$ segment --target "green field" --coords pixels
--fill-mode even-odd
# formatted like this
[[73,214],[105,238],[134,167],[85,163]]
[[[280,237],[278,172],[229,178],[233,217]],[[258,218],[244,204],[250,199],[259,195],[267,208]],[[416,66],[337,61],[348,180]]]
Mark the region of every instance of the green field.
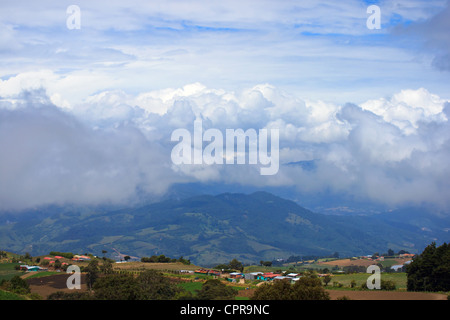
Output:
[[[333,275],[328,285],[329,290],[334,288],[341,289],[350,288],[353,279],[356,283],[355,289],[360,289],[362,284],[366,283],[367,280],[370,275],[365,273],[354,273],[356,274],[351,274]],[[381,273],[381,280],[390,281],[394,282],[397,290],[406,290],[407,281],[407,277],[406,273]],[[344,286],[339,288],[332,285],[337,282]]]
[[25,272],[23,271],[15,270],[15,266],[20,265],[19,263],[4,263],[0,264],[0,281],[3,280],[10,280],[13,276],[17,275],[21,275]]

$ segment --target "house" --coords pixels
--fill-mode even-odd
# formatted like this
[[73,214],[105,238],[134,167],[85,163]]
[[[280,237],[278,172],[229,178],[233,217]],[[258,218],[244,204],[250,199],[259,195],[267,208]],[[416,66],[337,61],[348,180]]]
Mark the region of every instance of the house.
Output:
[[286,279],[291,280],[291,278],[286,276],[281,276],[281,275],[279,276],[275,276],[273,279],[274,281],[279,280],[284,280]]
[[204,269],[197,269],[199,270],[195,270],[194,273],[197,274],[201,274],[206,275],[208,274],[208,270]]
[[76,255],[71,259],[74,261],[89,261],[92,259],[88,256],[78,255]]
[[213,270],[208,270],[208,275],[216,276],[220,276],[221,273],[219,271]]
[[395,270],[393,271],[398,271],[398,270],[403,268],[403,265],[394,265],[390,267],[392,268],[391,269]]
[[330,274],[318,274],[318,277],[323,277],[330,276]]
[[269,273],[264,273],[257,276],[257,278],[258,280],[269,281],[273,280],[275,277],[282,276],[279,274],[275,274],[271,272],[267,272]]
[[244,274],[244,279],[249,280],[253,280],[257,279],[258,276],[263,274],[263,272],[251,272],[253,273],[248,273]]
[[244,275],[241,273],[237,272],[233,272],[229,274],[230,278],[242,278]]
[[42,268],[38,266],[32,266],[24,265],[20,265],[20,270],[24,270],[28,272],[36,271],[40,271],[47,270],[47,269]]
[[42,269],[41,267],[37,266],[28,266],[27,270],[28,272],[37,271],[41,271]]
[[195,274],[209,275],[216,276],[220,276],[220,272],[215,270],[205,269],[199,269],[194,271]]
[[191,274],[195,272],[191,270],[181,270],[178,272],[183,273],[187,273]]

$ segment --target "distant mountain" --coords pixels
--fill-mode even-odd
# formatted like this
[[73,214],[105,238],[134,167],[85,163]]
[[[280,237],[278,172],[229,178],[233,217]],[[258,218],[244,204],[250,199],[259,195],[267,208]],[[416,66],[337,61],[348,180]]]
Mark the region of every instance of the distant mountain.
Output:
[[[77,253],[90,253],[101,255],[102,249],[110,252],[114,249],[128,255],[141,257],[162,254],[172,257],[183,256],[198,264],[207,265],[227,262],[234,258],[244,262],[255,262],[298,255],[327,255],[337,252],[342,256],[368,254],[385,252],[390,248],[396,251],[401,249],[417,253],[436,238],[436,234],[420,227],[409,225],[405,219],[398,221],[393,216],[338,216],[315,213],[300,206],[295,202],[278,197],[266,192],[256,192],[251,194],[227,193],[216,195],[201,195],[185,198],[166,200],[141,207],[116,210],[79,210],[73,209],[58,210],[54,208],[47,216],[42,212],[25,215],[13,221],[0,220],[0,249],[18,252],[28,252],[33,255],[46,254],[51,251],[67,251]],[[437,242],[445,239],[449,232],[441,231]]]

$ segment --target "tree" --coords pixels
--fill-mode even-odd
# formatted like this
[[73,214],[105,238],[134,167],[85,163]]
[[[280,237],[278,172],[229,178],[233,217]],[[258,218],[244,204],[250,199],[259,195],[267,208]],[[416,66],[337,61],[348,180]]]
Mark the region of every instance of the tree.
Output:
[[130,261],[131,257],[127,255],[123,257],[125,258],[124,259],[127,263],[129,259]]
[[323,281],[325,285],[326,287],[331,280],[331,276],[330,275],[326,275],[323,279]]
[[263,266],[269,267],[272,266],[272,261],[264,261],[263,264]]
[[231,260],[229,264],[229,268],[233,270],[237,270],[241,272],[242,272],[244,268],[242,263],[238,261],[238,260],[234,258],[234,259]]
[[110,274],[112,275],[103,276],[97,279],[93,286],[95,299],[102,300],[137,300],[140,295],[140,289],[136,280],[132,274]]
[[91,260],[86,268],[86,272],[87,272],[86,278],[87,284],[90,290],[92,289],[96,281],[99,276],[99,272],[98,261],[96,260]]
[[281,281],[276,281],[272,283],[265,283],[256,289],[252,298],[254,300],[292,300],[293,292],[292,286],[288,280],[279,280]]
[[322,287],[320,279],[314,276],[304,276],[299,279],[293,286],[294,293],[293,298],[295,300],[329,300],[330,298],[328,292]]
[[113,272],[113,268],[112,263],[108,260],[104,260],[102,263],[102,265],[100,267],[101,272],[104,274],[112,274]]
[[392,249],[388,249],[387,255],[390,256],[394,256],[395,254],[393,250]]
[[58,259],[56,260],[55,261],[53,267],[56,269],[60,269],[62,265],[61,261]]
[[436,243],[434,242],[427,246],[421,254],[414,257],[412,261],[406,268],[407,276],[407,291],[450,291],[450,244],[444,243],[440,246],[436,248]]
[[164,277],[162,273],[158,272],[155,270],[147,270],[139,275],[136,280],[138,284],[140,292],[139,299],[150,300],[170,300],[175,298],[182,291],[176,284],[166,277]]
[[32,256],[27,252],[26,251],[24,258],[24,260],[32,260]]
[[182,255],[177,261],[178,262],[180,262],[186,265],[190,265],[190,260],[188,259],[184,259]]
[[198,291],[197,298],[200,300],[226,300],[233,299],[237,292],[232,288],[226,285],[217,279],[211,279],[202,284],[202,288]]

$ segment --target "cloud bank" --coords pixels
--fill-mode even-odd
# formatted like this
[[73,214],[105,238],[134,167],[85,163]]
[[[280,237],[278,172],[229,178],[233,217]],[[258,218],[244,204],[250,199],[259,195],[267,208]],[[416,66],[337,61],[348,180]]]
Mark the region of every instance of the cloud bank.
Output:
[[[64,97],[49,96],[44,89],[35,88],[35,83],[22,83],[13,89],[9,86],[22,76],[18,75],[0,84],[2,95],[0,102],[0,201],[2,210],[22,209],[47,204],[130,204],[147,197],[161,197],[174,183],[199,182],[233,183],[264,188],[270,186],[291,186],[302,192],[320,192],[328,190],[392,206],[408,204],[430,203],[445,208],[449,207],[450,171],[447,164],[450,157],[450,102],[422,88],[403,90],[389,97],[369,100],[359,105],[350,103],[341,105],[327,102],[302,99],[268,84],[262,84],[236,92],[207,87],[197,82],[180,87],[132,94],[121,91],[103,91],[88,97],[80,104],[68,105]],[[261,176],[257,165],[194,165],[174,166],[169,155],[175,143],[170,141],[172,131],[178,128],[185,128],[192,132],[194,119],[202,119],[204,128],[228,129],[249,129],[278,128],[280,133],[280,169],[276,176]],[[313,163],[312,167],[301,166],[305,162]]]

